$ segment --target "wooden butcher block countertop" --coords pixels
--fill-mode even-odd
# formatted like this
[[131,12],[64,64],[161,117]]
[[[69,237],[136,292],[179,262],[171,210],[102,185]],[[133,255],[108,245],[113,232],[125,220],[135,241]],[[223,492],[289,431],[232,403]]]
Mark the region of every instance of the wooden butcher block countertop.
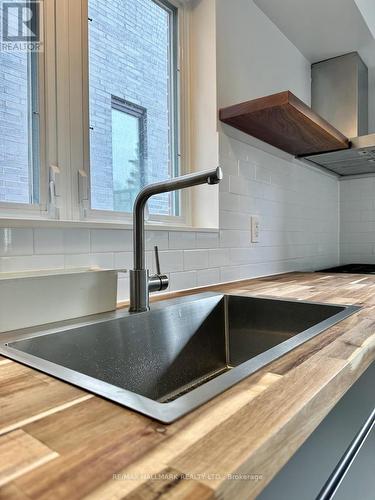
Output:
[[337,402],[373,361],[375,357],[375,276],[337,274],[293,273],[212,287],[216,291],[307,300],[331,303],[362,305],[363,309],[243,381],[208,403],[167,427],[153,420],[5,358],[0,359],[0,499],[68,499],[89,498],[101,500],[120,498],[146,500],[159,498],[200,500],[213,498],[244,499],[254,498],[290,458]]

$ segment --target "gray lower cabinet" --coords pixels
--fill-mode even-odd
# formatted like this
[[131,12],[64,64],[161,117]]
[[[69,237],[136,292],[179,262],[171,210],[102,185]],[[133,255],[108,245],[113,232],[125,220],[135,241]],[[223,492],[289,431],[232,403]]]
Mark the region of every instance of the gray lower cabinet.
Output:
[[[374,362],[338,403],[296,453],[258,497],[258,500],[315,500],[337,466],[345,455],[352,442],[372,413],[375,406],[375,364]],[[372,429],[349,468],[340,485],[332,498],[336,500],[375,500],[375,431]]]
[[372,427],[372,429],[349,468],[347,473],[344,477],[333,496],[333,500],[375,499],[375,427]]

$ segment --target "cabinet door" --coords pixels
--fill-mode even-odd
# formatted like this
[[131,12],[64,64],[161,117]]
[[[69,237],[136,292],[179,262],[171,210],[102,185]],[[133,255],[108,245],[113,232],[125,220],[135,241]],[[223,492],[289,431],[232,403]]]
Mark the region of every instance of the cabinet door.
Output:
[[374,500],[375,496],[375,428],[373,428],[350,467],[344,478],[333,497],[333,500],[351,500],[355,499],[364,500]]
[[[326,417],[290,460],[280,471],[258,497],[258,500],[315,500],[352,441],[371,413],[375,405],[375,391],[374,387],[375,375],[375,363],[373,363],[360,378],[349,390]],[[349,499],[368,500],[363,495],[354,495]],[[371,500],[375,499],[373,488]],[[372,474],[375,478],[375,469]]]

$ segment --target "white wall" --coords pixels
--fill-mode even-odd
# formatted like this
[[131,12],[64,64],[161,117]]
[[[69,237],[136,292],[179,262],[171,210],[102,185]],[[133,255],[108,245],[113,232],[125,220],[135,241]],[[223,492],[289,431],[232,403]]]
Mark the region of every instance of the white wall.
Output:
[[[336,179],[309,168],[298,162],[282,159],[249,145],[247,136],[229,137],[227,128],[220,129],[219,142],[219,159],[224,171],[224,179],[220,186],[220,232],[181,232],[155,231],[147,232],[148,250],[155,244],[159,245],[162,270],[170,275],[171,290],[175,290],[285,271],[317,269],[338,264],[338,183]],[[288,89],[307,102],[310,98],[309,64],[297,50],[250,0],[217,0],[217,35],[218,99],[221,106]],[[129,268],[132,263],[132,243],[130,230],[80,229],[8,229],[0,229],[0,271],[17,271],[27,269],[78,267],[89,265],[99,265],[103,267]],[[250,244],[250,217],[253,213],[260,215],[261,229],[259,244]],[[120,281],[119,298],[126,298],[128,291],[128,280],[124,275]],[[149,250],[148,257],[150,265],[152,255]],[[208,202],[205,210],[212,210]]]
[[[216,5],[215,0],[193,0],[190,5],[190,35],[189,58],[189,77],[190,89],[189,112],[189,155],[184,155],[190,170],[202,170],[215,167],[219,164],[218,153],[219,148],[216,122],[217,106],[216,30]],[[202,227],[219,228],[219,194],[218,187],[203,185],[191,189],[192,213],[192,224],[196,227]],[[206,209],[207,205],[211,207],[210,211]]]
[[[220,126],[220,161],[228,177],[220,188],[220,223],[222,239],[233,241],[230,256],[233,264],[241,265],[237,270],[237,278],[255,274],[259,268],[264,272],[277,272],[295,269],[317,269],[338,263],[338,181],[334,178],[313,170],[285,154],[285,160],[267,153],[252,146],[256,144],[268,152],[273,150],[255,140],[226,126]],[[217,42],[218,60],[218,107],[222,107],[281,91],[290,90],[308,104],[310,103],[311,79],[310,63],[252,1],[246,0],[227,1],[217,0],[217,31],[220,35]],[[260,243],[249,247],[246,232],[251,214],[260,214],[261,234]],[[243,249],[236,248],[236,239],[242,238]],[[251,264],[254,260],[259,263],[257,269]],[[234,279],[231,273],[227,273],[230,279]]]
[[354,263],[375,263],[375,177],[354,179],[340,181],[341,241],[341,261],[343,264]]
[[307,104],[311,102],[311,74],[310,63],[255,4],[250,0],[216,0],[217,13],[218,89],[219,106],[222,107],[251,99],[286,90],[290,90]]

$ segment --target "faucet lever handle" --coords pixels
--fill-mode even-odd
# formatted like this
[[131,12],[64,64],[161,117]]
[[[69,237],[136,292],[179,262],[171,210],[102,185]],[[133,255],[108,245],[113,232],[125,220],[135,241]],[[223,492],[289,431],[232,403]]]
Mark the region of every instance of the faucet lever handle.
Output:
[[156,267],[156,271],[157,275],[161,275],[160,263],[159,258],[159,253],[158,246],[154,246],[155,261]]

